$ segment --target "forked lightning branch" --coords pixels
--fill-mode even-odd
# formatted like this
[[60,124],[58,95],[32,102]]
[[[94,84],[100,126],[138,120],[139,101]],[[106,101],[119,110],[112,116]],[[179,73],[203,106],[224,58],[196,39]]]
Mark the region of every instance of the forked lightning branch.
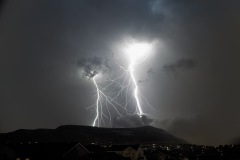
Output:
[[[135,76],[135,71],[141,67],[140,64],[144,62],[147,58],[151,48],[151,44],[145,43],[132,43],[134,44],[129,44],[125,47],[124,51],[128,60],[128,66],[126,69],[119,65],[121,72],[118,77],[112,78],[106,74],[107,84],[105,83],[104,87],[98,84],[98,74],[93,74],[92,81],[96,89],[96,101],[93,106],[95,111],[95,117],[93,121],[92,126],[99,126],[97,127],[103,126],[108,127],[106,126],[111,126],[112,120],[113,115],[117,116],[121,116],[135,114],[139,115],[141,117],[144,113],[142,103],[142,101],[147,99],[144,96],[143,99],[138,86],[137,78]],[[133,105],[128,106],[131,101],[134,101]],[[113,87],[115,89],[109,89]]]

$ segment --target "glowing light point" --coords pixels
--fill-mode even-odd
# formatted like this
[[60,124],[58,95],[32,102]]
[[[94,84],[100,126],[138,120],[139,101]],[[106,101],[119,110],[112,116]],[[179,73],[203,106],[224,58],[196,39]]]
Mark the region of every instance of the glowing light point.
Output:
[[127,54],[128,57],[129,55],[131,63],[138,62],[144,60],[147,56],[151,48],[151,45],[147,43],[132,43],[134,44],[129,44],[126,48],[126,50],[125,50]]

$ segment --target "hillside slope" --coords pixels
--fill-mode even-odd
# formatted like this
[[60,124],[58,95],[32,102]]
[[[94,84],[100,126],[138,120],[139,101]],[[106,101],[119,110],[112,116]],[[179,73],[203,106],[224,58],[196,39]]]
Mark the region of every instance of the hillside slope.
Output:
[[48,143],[55,142],[59,143],[66,142],[79,142],[83,144],[96,143],[102,143],[125,144],[150,144],[154,143],[159,144],[184,144],[189,143],[184,140],[176,137],[168,133],[162,129],[157,128],[149,126],[146,126],[134,128],[102,128],[86,126],[68,125],[64,125],[66,126],[61,126],[55,129],[43,129],[29,130],[21,129],[13,132],[0,134],[0,143],[27,143],[31,142]]

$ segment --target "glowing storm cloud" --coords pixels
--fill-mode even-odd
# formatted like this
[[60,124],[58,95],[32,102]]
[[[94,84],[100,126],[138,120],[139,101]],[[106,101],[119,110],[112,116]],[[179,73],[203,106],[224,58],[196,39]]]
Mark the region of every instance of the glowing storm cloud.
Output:
[[128,44],[125,50],[125,51],[127,54],[127,56],[129,56],[131,63],[135,63],[139,62],[138,63],[144,60],[145,60],[145,59],[149,53],[150,49],[151,49],[151,45],[147,43],[134,43],[132,44]]

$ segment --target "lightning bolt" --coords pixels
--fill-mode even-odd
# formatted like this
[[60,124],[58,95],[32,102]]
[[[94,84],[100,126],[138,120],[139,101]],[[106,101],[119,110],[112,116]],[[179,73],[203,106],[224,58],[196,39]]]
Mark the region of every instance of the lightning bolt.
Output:
[[[117,102],[117,98],[120,94],[121,91],[116,93],[118,94],[116,96],[112,98],[111,96],[115,95],[114,94],[113,92],[110,92],[109,95],[103,92],[106,90],[111,86],[115,83],[117,83],[117,81],[116,79],[108,81],[108,85],[104,88],[100,87],[96,81],[95,77],[93,77],[92,80],[96,89],[97,95],[97,99],[95,105],[95,109],[96,115],[92,124],[93,127],[97,126],[99,127],[101,123],[105,126],[110,126],[112,122],[112,115],[109,108],[113,108],[118,116],[122,116],[122,115],[119,109],[124,109],[121,104]],[[106,121],[107,119],[108,123]]]
[[96,121],[98,121],[98,127],[99,125],[99,118],[98,120],[99,114],[99,106],[100,96],[100,92],[97,84],[94,78],[94,76],[92,79],[97,91],[97,95],[96,106],[96,116],[94,120],[92,125],[93,127],[96,126]]
[[[119,65],[118,64],[119,70],[110,75],[106,74],[102,75],[102,74],[91,77],[91,78],[96,89],[96,96],[97,96],[95,104],[89,107],[90,108],[94,107],[95,117],[92,123],[92,127],[108,126],[112,126],[112,117],[116,117],[121,116],[138,114],[141,117],[144,113],[142,108],[142,104],[145,107],[152,107],[147,100],[140,91],[134,72],[137,65],[145,61],[149,51],[149,46],[146,44],[134,44],[128,48],[127,53],[128,58],[130,58],[130,62],[127,69]],[[99,82],[102,76],[103,80]],[[132,104],[135,104],[134,108]]]
[[149,50],[149,45],[145,43],[136,43],[129,46],[128,47],[126,51],[127,51],[128,55],[130,58],[129,70],[134,87],[134,92],[133,92],[135,99],[137,107],[137,114],[141,116],[143,115],[142,107],[141,107],[139,95],[139,90],[138,85],[136,79],[134,75],[134,66],[137,64],[139,64],[145,61],[147,57]]
[[131,78],[135,87],[134,92],[134,96],[137,104],[138,114],[141,116],[143,113],[139,99],[138,94],[138,89],[139,91],[138,86],[136,80],[134,76],[134,72],[133,74],[134,70],[134,67],[135,63],[133,62],[129,65],[129,69],[131,77]]
[[[119,65],[121,74],[115,73],[119,75],[114,78],[110,78],[115,76],[110,76],[106,75],[107,79],[104,84],[107,84],[103,87],[97,83],[96,77],[92,77],[92,81],[96,89],[96,96],[97,96],[95,104],[90,107],[95,106],[95,115],[96,114],[92,124],[93,127],[97,126],[98,127],[103,125],[104,126],[111,126],[113,113],[112,107],[117,115],[117,116],[130,115],[132,115],[136,113],[140,116],[144,114],[141,107],[139,95],[140,94],[136,79],[134,75],[134,67],[136,63],[135,64],[133,60],[132,63],[129,65],[128,69],[124,69],[124,67],[120,66]],[[135,112],[129,103],[130,103],[132,99],[134,99],[136,103],[135,102],[136,106]],[[133,86],[133,94],[129,94],[130,88],[132,88]]]

